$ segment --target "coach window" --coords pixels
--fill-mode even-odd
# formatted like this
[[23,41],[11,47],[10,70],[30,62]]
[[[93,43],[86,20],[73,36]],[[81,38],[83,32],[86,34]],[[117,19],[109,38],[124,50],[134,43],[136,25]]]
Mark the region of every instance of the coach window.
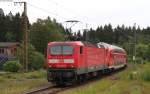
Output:
[[80,46],[80,54],[84,53],[83,52],[83,46]]

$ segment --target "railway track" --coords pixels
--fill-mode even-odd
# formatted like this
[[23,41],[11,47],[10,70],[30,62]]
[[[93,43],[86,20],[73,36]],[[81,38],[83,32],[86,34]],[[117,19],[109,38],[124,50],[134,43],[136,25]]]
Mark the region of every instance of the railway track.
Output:
[[65,87],[59,86],[49,86],[38,89],[28,92],[24,93],[27,94],[56,94],[60,92],[64,91],[68,89],[74,88],[82,86],[87,85],[98,80],[103,79],[107,77],[113,76],[115,74],[121,71],[121,70],[125,70],[123,69],[116,71],[106,75],[102,75],[101,77],[95,79],[89,80],[80,84],[73,85],[63,86]]
[[50,86],[46,87],[35,90],[28,92],[24,93],[27,94],[55,94],[60,92],[69,88],[70,87],[65,87],[53,86]]

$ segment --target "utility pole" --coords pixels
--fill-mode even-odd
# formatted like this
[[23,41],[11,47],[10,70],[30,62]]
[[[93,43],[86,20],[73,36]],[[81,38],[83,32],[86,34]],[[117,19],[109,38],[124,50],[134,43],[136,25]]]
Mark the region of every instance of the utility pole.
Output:
[[28,33],[27,20],[27,3],[25,2],[14,2],[15,6],[17,4],[21,4],[19,5],[24,4],[24,8],[23,17],[23,62],[26,73],[28,70]]
[[88,41],[88,24],[86,24],[86,28],[85,31],[86,33],[85,38],[86,36],[85,41]]
[[135,64],[136,62],[136,23],[134,23],[134,29],[135,27],[134,32],[134,51],[133,60]]

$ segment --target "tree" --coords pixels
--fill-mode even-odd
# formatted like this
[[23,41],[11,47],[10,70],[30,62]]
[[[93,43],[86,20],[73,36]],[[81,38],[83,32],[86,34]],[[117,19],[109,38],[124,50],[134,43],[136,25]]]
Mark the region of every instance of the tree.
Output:
[[15,16],[13,15],[12,15],[11,11],[9,14],[5,16],[6,15],[0,15],[0,41],[3,42],[21,42],[22,40],[22,36],[23,38],[22,34],[23,34],[21,29],[22,27],[20,14],[18,12]]
[[48,18],[44,20],[40,19],[38,19],[37,22],[33,23],[32,27],[31,25],[30,35],[31,43],[33,44],[37,51],[38,51],[44,54],[46,53],[46,50],[48,42],[57,41],[63,41],[65,40],[64,36],[65,38],[64,32],[64,28],[62,28],[62,26],[57,23],[56,23],[55,19],[54,22],[49,19],[51,18]]
[[149,44],[147,49],[145,53],[145,60],[146,58],[149,62],[150,60],[150,44]]
[[[28,47],[28,69],[31,70],[37,70],[43,68],[45,63],[45,59],[44,55],[37,51],[36,51],[35,47],[31,44],[29,44]],[[23,59],[23,44],[20,44],[18,48],[17,49],[18,53],[17,51],[17,56],[20,63],[23,67],[21,68],[25,68],[25,65],[23,61],[24,57]]]

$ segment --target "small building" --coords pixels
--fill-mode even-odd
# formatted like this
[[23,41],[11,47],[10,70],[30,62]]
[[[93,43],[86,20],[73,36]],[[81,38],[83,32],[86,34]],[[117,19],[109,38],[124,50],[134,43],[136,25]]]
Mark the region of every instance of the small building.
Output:
[[16,59],[17,52],[17,48],[19,45],[19,43],[15,42],[0,42],[0,71],[2,69],[3,65],[6,61]]

